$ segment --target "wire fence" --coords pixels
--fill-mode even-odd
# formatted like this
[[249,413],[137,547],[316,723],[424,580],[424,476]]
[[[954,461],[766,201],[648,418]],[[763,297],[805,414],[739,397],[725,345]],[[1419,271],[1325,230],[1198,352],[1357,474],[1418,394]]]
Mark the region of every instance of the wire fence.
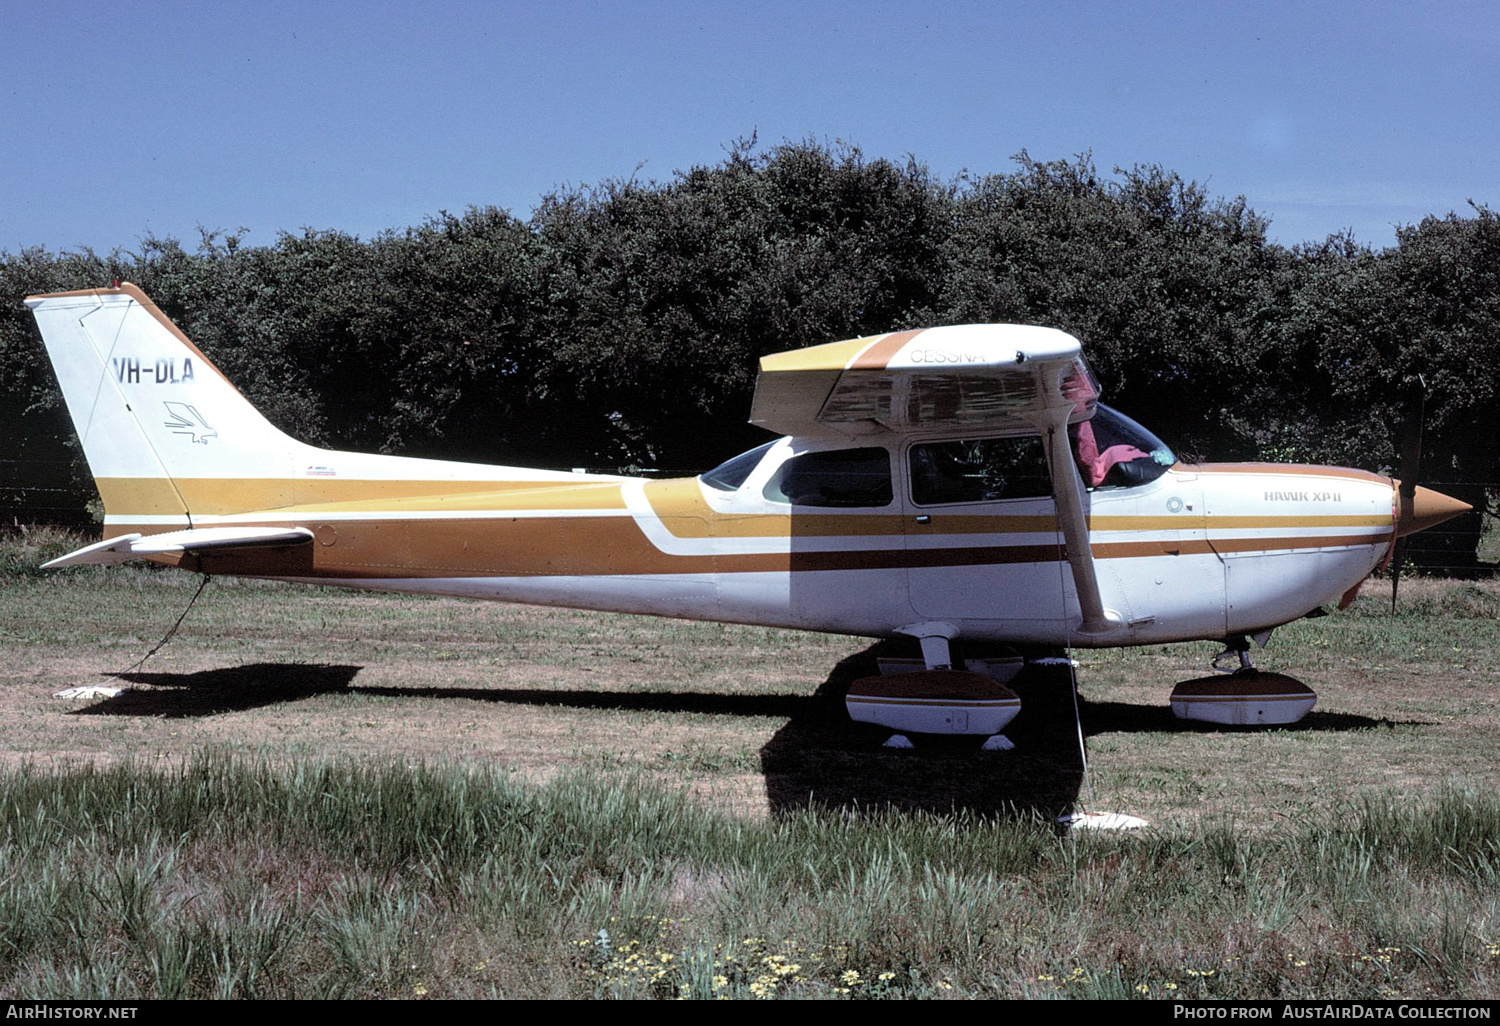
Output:
[[97,502],[97,495],[90,482],[76,479],[78,468],[72,461],[52,459],[0,459],[0,524],[9,527],[48,525],[85,529],[96,522],[89,505]]
[[1435,576],[1472,577],[1495,577],[1500,568],[1500,518],[1496,514],[1500,507],[1500,482],[1467,480],[1422,480],[1423,487],[1467,501],[1475,507],[1472,511],[1406,538],[1403,548],[1403,573],[1409,570]]

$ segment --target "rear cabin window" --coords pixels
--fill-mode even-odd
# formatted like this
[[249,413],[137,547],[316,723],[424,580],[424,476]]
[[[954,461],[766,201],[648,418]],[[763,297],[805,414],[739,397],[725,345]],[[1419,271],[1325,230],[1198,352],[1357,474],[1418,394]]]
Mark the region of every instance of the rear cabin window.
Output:
[[978,502],[1051,496],[1051,481],[1042,441],[1039,436],[1013,437],[924,443],[911,446],[909,452],[912,498],[919,505]]
[[810,507],[885,507],[893,500],[892,476],[889,452],[885,448],[871,447],[845,450],[807,453],[789,458],[766,484],[763,494],[770,501]]

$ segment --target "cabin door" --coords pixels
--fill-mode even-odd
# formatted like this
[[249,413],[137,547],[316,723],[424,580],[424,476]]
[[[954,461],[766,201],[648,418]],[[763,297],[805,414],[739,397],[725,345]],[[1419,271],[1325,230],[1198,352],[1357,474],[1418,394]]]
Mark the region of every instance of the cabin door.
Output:
[[911,442],[904,448],[904,530],[907,553],[909,600],[916,614],[923,619],[1005,621],[1007,632],[1053,635],[1061,622],[1079,616],[1069,565],[1063,562],[1047,463],[1039,435],[981,438]]

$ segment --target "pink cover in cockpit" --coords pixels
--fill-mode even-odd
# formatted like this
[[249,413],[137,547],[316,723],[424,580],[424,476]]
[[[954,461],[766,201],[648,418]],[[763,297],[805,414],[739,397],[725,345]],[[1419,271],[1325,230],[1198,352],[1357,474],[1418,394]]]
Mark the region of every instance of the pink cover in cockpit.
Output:
[[1092,426],[1087,420],[1075,426],[1075,457],[1088,487],[1097,487],[1102,483],[1112,467],[1117,464],[1151,456],[1133,445],[1123,444],[1111,446],[1100,453]]

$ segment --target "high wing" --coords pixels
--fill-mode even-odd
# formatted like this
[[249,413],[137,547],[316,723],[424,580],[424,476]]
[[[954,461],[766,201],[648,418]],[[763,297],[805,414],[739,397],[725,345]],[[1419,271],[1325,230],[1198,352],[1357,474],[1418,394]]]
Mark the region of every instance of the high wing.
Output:
[[996,430],[1033,430],[1061,419],[1074,422],[1092,417],[1098,390],[1075,337],[1053,328],[1019,325],[957,325],[859,338],[762,357],[750,421],[782,435],[805,434],[831,430],[860,434],[879,430],[908,431],[959,426]]
[[1118,626],[1103,607],[1090,548],[1085,506],[1087,493],[1072,456],[1067,426],[1092,418],[1100,391],[1074,337],[1060,330],[1035,326],[1001,324],[948,326],[865,337],[762,357],[750,421],[780,434],[923,432],[947,429],[1040,433],[1046,444],[1058,517],[1083,616],[1081,632],[1105,635]]

